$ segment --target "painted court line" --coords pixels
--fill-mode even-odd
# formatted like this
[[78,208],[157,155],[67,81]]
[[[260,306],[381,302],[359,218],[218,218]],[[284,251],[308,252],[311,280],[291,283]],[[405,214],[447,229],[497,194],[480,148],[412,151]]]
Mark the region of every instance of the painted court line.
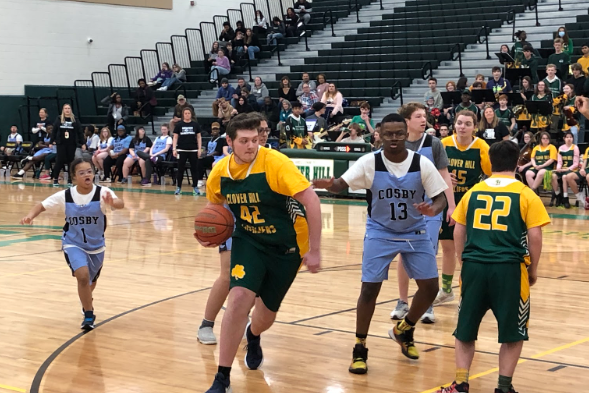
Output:
[[0,384],[0,390],[6,390],[15,392],[26,393],[26,390],[24,389],[11,386],[7,385]]
[[[565,350],[578,345],[589,342],[589,337],[587,337],[582,339],[550,349],[546,351],[535,354],[529,357],[531,359],[537,359],[560,351]],[[500,371],[498,367],[496,367],[480,373],[469,376],[469,381]],[[431,389],[420,392],[422,393],[433,393],[437,391],[441,387],[436,387]],[[517,364],[520,364],[529,361],[528,359],[520,359]],[[449,386],[451,382],[444,385],[444,387]]]

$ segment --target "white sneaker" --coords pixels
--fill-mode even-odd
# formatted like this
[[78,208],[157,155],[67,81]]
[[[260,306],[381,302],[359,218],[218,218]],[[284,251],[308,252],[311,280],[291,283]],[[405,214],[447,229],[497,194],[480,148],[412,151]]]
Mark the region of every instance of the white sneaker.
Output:
[[391,312],[390,317],[394,320],[402,320],[407,314],[409,310],[409,307],[407,303],[401,300],[399,300],[394,311]]
[[213,345],[217,344],[217,340],[212,327],[201,327],[198,331],[197,337],[198,341],[205,345]]
[[453,291],[452,291],[448,293],[444,291],[440,288],[435,300],[434,299],[433,306],[437,306],[442,304],[445,303],[453,301],[455,298]]
[[197,183],[197,187],[199,187],[199,188],[204,186],[204,182],[203,180],[199,180]]
[[584,208],[585,206],[585,198],[584,193],[581,192],[576,195],[576,196],[579,207],[580,208]]
[[422,323],[428,324],[432,324],[435,323],[435,317],[433,309],[433,306],[430,306],[426,312],[422,315],[421,319]]

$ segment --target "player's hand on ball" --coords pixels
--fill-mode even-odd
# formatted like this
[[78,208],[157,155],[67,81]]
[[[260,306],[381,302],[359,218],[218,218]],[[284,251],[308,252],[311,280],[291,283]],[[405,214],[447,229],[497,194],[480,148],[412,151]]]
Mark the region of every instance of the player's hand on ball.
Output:
[[31,225],[33,221],[33,219],[28,216],[26,216],[20,220],[20,224],[23,225]]
[[204,242],[199,239],[196,233],[193,234],[193,235],[196,240],[204,247],[210,248],[219,247],[219,244],[214,244],[210,242]]
[[320,264],[321,260],[321,256],[319,251],[310,251],[305,254],[303,258],[303,262],[311,273],[317,273],[319,272],[321,267]]
[[336,178],[332,177],[328,179],[317,179],[313,180],[312,184],[315,189],[327,189],[333,186],[335,179]]

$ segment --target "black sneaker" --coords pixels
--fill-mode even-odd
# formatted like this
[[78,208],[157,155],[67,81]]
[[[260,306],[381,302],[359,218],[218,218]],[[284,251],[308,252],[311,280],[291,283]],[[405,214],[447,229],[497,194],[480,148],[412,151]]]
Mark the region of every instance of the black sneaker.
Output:
[[59,183],[58,180],[54,180],[53,183],[53,187],[59,187]]
[[468,393],[469,391],[469,384],[465,382],[460,384],[458,384],[454,381],[450,386],[446,387],[442,387],[435,393]]
[[[519,393],[517,392],[516,392],[513,386],[511,386],[509,391],[507,392],[510,393]],[[502,389],[496,388],[494,392],[495,393],[503,393]]]
[[563,204],[566,209],[570,209],[571,207],[569,200],[569,198],[567,197],[563,197]]
[[212,385],[205,393],[231,393],[230,381],[221,373],[216,373],[214,381]]
[[363,344],[359,343],[354,346],[353,351],[353,359],[351,364],[349,368],[349,373],[360,374],[367,374],[367,357],[368,349]]
[[246,351],[247,351],[244,359],[245,365],[251,370],[257,370],[263,363],[263,354],[262,349],[260,345],[261,338],[259,337],[256,339],[251,340],[247,337],[249,332],[251,335],[251,326],[248,326],[246,330],[246,336],[247,340]]
[[553,190],[551,196],[551,199],[549,203],[548,207],[553,207],[556,199],[557,199],[556,195]]
[[81,325],[81,329],[85,330],[86,331],[90,331],[94,329],[95,328],[94,323],[96,319],[96,315],[92,315],[92,317],[85,317]]
[[14,174],[16,175],[12,175],[12,179],[18,180],[22,180],[24,178],[24,174]]
[[562,206],[562,194],[558,194],[557,196],[556,194],[556,200],[555,207],[559,207]]

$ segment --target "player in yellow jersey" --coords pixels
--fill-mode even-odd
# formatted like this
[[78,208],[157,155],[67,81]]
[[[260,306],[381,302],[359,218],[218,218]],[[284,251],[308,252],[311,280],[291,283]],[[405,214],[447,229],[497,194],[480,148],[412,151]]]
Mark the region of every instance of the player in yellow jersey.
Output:
[[[200,343],[207,345],[213,345],[217,344],[217,339],[213,331],[215,320],[223,305],[229,293],[230,285],[230,274],[232,239],[229,239],[219,247],[220,265],[221,267],[219,276],[216,280],[212,287],[206,304],[204,316],[197,334],[197,338]],[[260,127],[258,130],[258,142],[260,146],[265,147],[267,143],[268,137],[270,130],[266,118],[259,113],[255,112],[260,117]]]
[[539,197],[524,184],[514,178],[519,156],[518,146],[510,141],[502,141],[492,145],[489,152],[493,172],[491,177],[471,188],[461,200],[452,216],[456,222],[454,233],[456,252],[462,260],[461,285],[461,298],[455,335],[456,379],[449,387],[439,389],[437,393],[469,393],[468,376],[474,355],[479,326],[486,312],[491,309],[497,321],[501,347],[499,357],[499,381],[494,393],[515,393],[512,383],[512,378],[525,341],[528,340],[528,333],[530,309],[530,287],[536,283],[538,272],[538,265],[542,248],[542,227],[550,223],[550,219]]
[[[477,115],[470,111],[461,111],[456,117],[454,126],[456,134],[443,139],[442,143],[446,151],[449,163],[448,170],[452,175],[454,199],[455,203],[459,202],[466,192],[481,180],[483,174],[491,176],[491,166],[488,154],[489,146],[484,140],[477,137],[473,137],[477,122]],[[454,300],[452,285],[453,277],[456,266],[456,256],[454,247],[453,234],[454,226],[450,226],[448,221],[443,221],[439,238],[443,250],[442,285],[433,304],[435,306]]]
[[[211,204],[227,204],[236,218],[236,228],[233,234],[230,288],[227,309],[222,322],[218,373],[208,393],[225,393],[230,391],[230,375],[231,367],[241,341],[251,308],[255,305],[250,324],[246,331],[247,347],[244,364],[253,371],[262,365],[263,357],[259,336],[273,325],[279,307],[303,262],[313,274],[320,269],[321,213],[319,200],[310,184],[289,158],[278,152],[258,145],[260,121],[259,115],[241,114],[231,120],[227,128],[227,142],[234,152],[215,165],[207,181],[207,198]],[[210,243],[200,243],[208,248],[218,246]]]
[[578,183],[584,179],[589,183],[589,146],[585,151],[579,166],[580,170],[575,172],[571,172],[563,176],[563,184],[568,184],[573,192],[576,196],[577,202],[581,208],[587,208],[585,195],[583,192],[579,192],[579,187]]

